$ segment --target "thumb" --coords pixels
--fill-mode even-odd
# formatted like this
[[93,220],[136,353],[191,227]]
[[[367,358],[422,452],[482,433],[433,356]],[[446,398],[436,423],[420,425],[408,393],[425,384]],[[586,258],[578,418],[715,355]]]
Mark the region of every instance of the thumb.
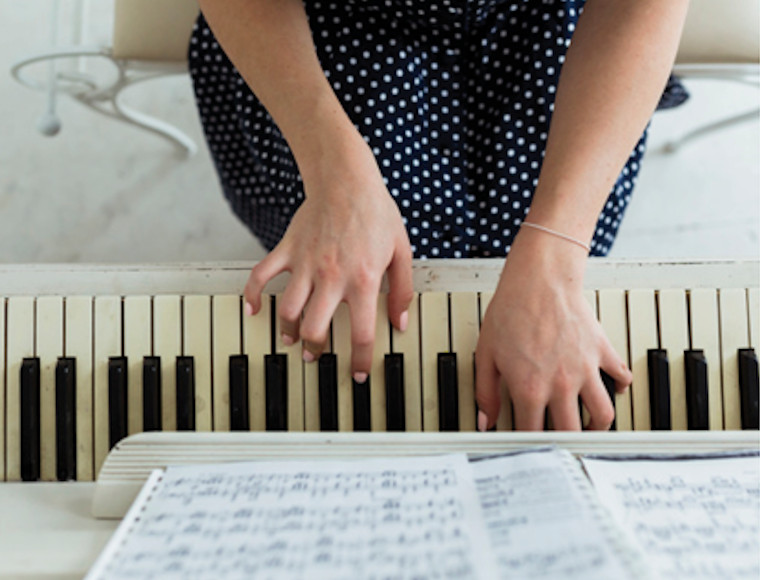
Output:
[[601,347],[602,348],[600,364],[600,368],[608,374],[614,381],[617,392],[622,392],[632,383],[632,373],[605,336]]
[[284,259],[284,254],[276,248],[252,268],[246,285],[244,291],[244,296],[246,303],[250,305],[252,313],[258,313],[261,306],[261,294],[266,284],[273,278],[286,269],[286,263]]

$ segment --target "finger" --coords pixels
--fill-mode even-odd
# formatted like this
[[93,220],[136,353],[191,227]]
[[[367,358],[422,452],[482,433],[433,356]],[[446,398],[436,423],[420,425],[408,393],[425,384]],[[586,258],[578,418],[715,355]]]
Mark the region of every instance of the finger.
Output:
[[304,344],[304,361],[310,362],[318,358],[324,349],[327,341],[331,321],[336,309],[342,298],[340,291],[335,288],[321,286],[314,290],[306,306],[300,329],[300,334]]
[[528,388],[518,395],[513,397],[514,420],[515,430],[522,431],[542,431],[544,427],[545,417],[546,401],[539,395],[540,391],[536,388]]
[[276,248],[255,266],[252,269],[244,290],[244,294],[247,314],[254,314],[258,313],[261,307],[261,293],[267,283],[276,276],[287,269],[287,260],[284,252],[278,251]]
[[581,390],[580,394],[582,401],[589,413],[590,418],[586,429],[591,430],[609,430],[615,417],[614,408],[608,393],[601,379],[602,378],[598,378],[592,381]]
[[[495,365],[490,357],[477,351],[476,356],[476,390],[475,395],[478,408],[478,419],[477,423],[479,431],[484,431],[491,428],[496,422],[501,404],[500,381],[500,375]],[[485,415],[485,420],[481,419]]]
[[309,279],[305,277],[294,278],[289,281],[278,305],[278,313],[280,328],[280,333],[284,344],[289,345],[299,340],[300,336],[299,332],[301,315],[308,300],[311,292],[311,283]]
[[549,402],[549,409],[554,429],[560,431],[578,431],[582,428],[580,412],[577,396],[563,396]]
[[377,290],[373,293],[363,293],[352,300],[349,304],[351,331],[351,368],[354,379],[357,383],[364,383],[371,369],[372,364],[375,333],[375,325],[377,310]]
[[387,271],[389,287],[389,291],[387,299],[388,315],[391,322],[399,331],[405,331],[408,323],[408,310],[414,296],[414,292],[412,272],[412,254],[408,245],[403,249],[397,248],[392,261]]
[[602,346],[602,350],[600,363],[601,369],[605,371],[615,382],[616,392],[623,392],[632,383],[632,373],[628,367],[623,361],[616,351],[605,337]]

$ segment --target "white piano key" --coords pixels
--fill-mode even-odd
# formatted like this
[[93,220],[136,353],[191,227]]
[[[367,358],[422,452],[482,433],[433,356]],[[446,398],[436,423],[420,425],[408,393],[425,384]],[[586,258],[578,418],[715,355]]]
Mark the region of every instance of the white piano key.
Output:
[[[319,369],[318,362],[303,364],[304,417],[304,427],[306,431],[316,432],[320,431],[319,377]],[[325,348],[325,352],[330,352],[332,347],[330,338]],[[302,352],[303,346],[303,342],[300,341],[296,343]]]
[[[275,353],[286,354],[288,358],[288,386],[287,399],[288,409],[287,413],[288,431],[304,431],[304,365],[302,357],[303,346],[299,341],[287,347],[282,341],[279,317],[275,317]],[[275,299],[277,304],[282,295],[278,295]]]
[[122,356],[122,301],[120,296],[96,296],[94,303],[94,372],[93,395],[94,415],[93,419],[94,431],[94,472],[96,477],[110,448],[109,429],[109,397],[108,368],[109,358],[115,356]]
[[660,343],[660,348],[667,350],[669,364],[670,384],[671,430],[688,430],[684,358],[684,352],[689,348],[688,341],[687,300],[685,291],[680,289],[665,289],[659,291],[657,297]]
[[[500,379],[500,395],[501,403],[496,423],[496,429],[499,431],[513,431],[513,426],[512,407],[511,398],[506,383]],[[482,292],[480,295],[480,307],[481,325],[493,297],[493,292]]]
[[451,332],[452,350],[457,356],[459,423],[459,431],[474,431],[476,427],[475,382],[474,356],[477,344],[479,328],[478,295],[473,292],[455,292],[450,294],[451,316]]
[[65,299],[65,356],[76,359],[76,475],[77,481],[90,481],[94,479],[93,462],[94,454],[93,427],[93,300],[91,296],[72,296]]
[[318,367],[314,364],[303,364],[304,391],[304,431],[315,432],[320,431],[320,413],[318,383]]
[[353,395],[351,371],[351,349],[350,316],[347,304],[341,303],[336,310],[333,318],[332,329],[333,352],[337,357],[338,391],[338,431],[353,431]]
[[387,294],[380,294],[378,300],[376,323],[375,342],[373,352],[373,359],[370,378],[371,431],[386,431],[387,427],[385,381],[385,355],[391,352],[390,343],[390,335],[391,329],[388,317],[387,300]]
[[760,344],[758,333],[760,333],[760,288],[748,288],[748,311],[749,319],[750,341],[750,346],[757,350]]
[[[601,289],[598,293],[599,305],[598,315],[602,327],[616,352],[625,363],[630,365],[628,358],[628,330],[626,308],[626,298],[625,291],[621,289]],[[633,429],[631,402],[631,387],[623,393],[616,393],[615,398],[615,406],[616,412],[615,427],[617,431],[629,431]]]
[[157,295],[153,301],[153,347],[154,355],[160,357],[161,365],[161,380],[162,430],[167,431],[176,431],[177,421],[176,406],[177,402],[176,391],[176,358],[181,355],[181,303],[179,295]]
[[212,431],[213,410],[212,406],[211,343],[211,311],[210,296],[204,295],[190,295],[183,298],[183,354],[194,358],[196,431]]
[[[594,316],[598,319],[596,291],[587,289],[584,292],[584,297],[589,305],[591,309]],[[588,424],[590,420],[590,416],[587,409],[584,404],[581,403],[581,425],[583,426]]]
[[152,355],[152,331],[151,300],[149,296],[126,296],[123,301],[124,315],[123,319],[124,347],[124,354],[127,358],[128,370],[128,384],[127,393],[128,409],[127,423],[129,435],[143,432],[143,357]]
[[261,299],[262,303],[260,311],[254,316],[243,316],[243,353],[248,356],[249,368],[249,423],[252,431],[266,431],[265,382],[265,355],[272,353],[271,334],[271,297],[267,294],[262,294]]
[[633,374],[633,381],[631,385],[633,426],[634,430],[650,431],[651,427],[650,402],[648,378],[648,364],[647,353],[648,349],[655,349],[659,347],[658,340],[656,312],[654,291],[647,289],[634,289],[628,292],[629,336],[631,369]]
[[703,350],[707,365],[709,426],[711,430],[723,430],[723,403],[721,363],[719,333],[718,297],[714,289],[692,289],[689,294],[690,332],[690,348]]
[[7,343],[6,416],[6,480],[11,481],[19,481],[21,477],[20,458],[20,375],[23,358],[35,356],[34,346],[34,318],[35,300],[31,297],[9,297],[7,305],[7,331],[10,338]]
[[63,299],[58,296],[45,296],[37,298],[36,309],[36,353],[40,360],[40,480],[45,481],[57,481],[56,462],[56,367],[58,358],[63,354],[64,324]]
[[241,339],[241,297],[237,295],[217,295],[212,297],[212,314],[213,386],[213,430],[218,431],[230,431],[230,396],[229,373],[229,356],[242,354]]
[[405,332],[401,332],[393,327],[391,331],[393,353],[402,354],[404,359],[405,418],[406,432],[417,432],[422,431],[422,409],[421,370],[420,335],[420,317],[419,294],[415,294],[408,311],[408,324]]
[[741,407],[738,374],[738,360],[737,353],[738,349],[748,347],[749,335],[746,294],[744,288],[719,289],[719,310],[723,389],[724,429],[737,430],[741,429]]
[[583,294],[585,299],[591,308],[595,316],[597,315],[596,293],[594,290],[586,289],[583,292]]
[[422,370],[421,376],[422,382],[422,397],[423,431],[439,431],[439,408],[438,387],[437,354],[450,352],[448,304],[448,295],[444,292],[425,292],[420,297],[420,315]]

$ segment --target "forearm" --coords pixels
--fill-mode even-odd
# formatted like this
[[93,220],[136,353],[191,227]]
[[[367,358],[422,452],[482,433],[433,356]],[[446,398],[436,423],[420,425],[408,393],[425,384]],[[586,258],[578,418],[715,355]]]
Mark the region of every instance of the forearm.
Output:
[[623,166],[641,135],[656,106],[673,64],[688,4],[688,0],[589,0],[579,21],[561,73],[545,157],[528,220],[556,229],[586,242],[592,237],[597,218]]
[[329,164],[326,157],[338,154],[342,145],[355,146],[360,137],[326,79],[317,57],[302,0],[200,0],[200,5],[206,19],[223,48],[244,79],[274,119],[289,144],[305,181],[311,181],[312,174],[318,178],[322,167]]

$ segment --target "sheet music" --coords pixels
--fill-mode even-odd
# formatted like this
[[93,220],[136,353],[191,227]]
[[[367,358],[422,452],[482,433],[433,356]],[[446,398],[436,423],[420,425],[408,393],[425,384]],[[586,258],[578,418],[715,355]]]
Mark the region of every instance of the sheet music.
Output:
[[469,465],[464,455],[429,458],[401,458],[347,462],[314,461],[169,467],[148,495],[135,504],[122,525],[130,529],[108,547],[87,578],[130,579],[269,578],[493,578],[495,571]]
[[760,579],[760,458],[755,455],[748,457],[729,457],[696,459],[619,461],[584,458],[583,463],[603,503],[632,535],[664,578],[705,579]]
[[535,578],[592,579],[629,578],[637,574],[627,547],[617,542],[619,532],[595,502],[591,488],[579,465],[568,452],[557,449],[547,449],[473,462],[473,468],[487,525],[500,570],[499,578]]

